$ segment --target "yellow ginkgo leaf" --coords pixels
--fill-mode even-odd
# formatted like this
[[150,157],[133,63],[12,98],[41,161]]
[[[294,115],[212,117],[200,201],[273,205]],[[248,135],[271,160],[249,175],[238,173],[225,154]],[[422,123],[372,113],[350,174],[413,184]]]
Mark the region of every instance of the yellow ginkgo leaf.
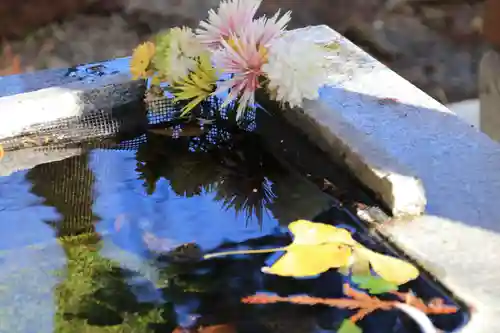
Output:
[[205,255],[205,258],[210,258],[233,254],[252,254],[284,251],[287,252],[270,267],[263,267],[262,272],[281,276],[302,277],[309,277],[318,275],[332,268],[337,268],[344,274],[350,274],[370,275],[370,267],[384,280],[398,285],[403,284],[418,277],[419,271],[415,266],[400,259],[373,252],[354,240],[348,230],[335,227],[331,225],[302,220],[297,220],[288,226],[294,236],[294,240],[289,246],[278,248],[254,250],[230,251]]
[[294,234],[294,239],[291,245],[286,248],[287,253],[278,260],[270,267],[263,268],[263,272],[282,276],[305,277],[314,276],[327,271],[332,268],[340,268],[349,265],[352,252],[350,248],[356,244],[349,231],[326,224],[312,222],[305,220],[298,220],[289,224],[288,228]]
[[145,42],[136,47],[133,53],[132,57],[130,61],[130,73],[134,79],[140,78],[144,78],[148,77],[151,73],[149,71],[149,66],[154,56],[155,52],[155,44],[151,42]]
[[206,255],[205,258],[211,258],[223,255],[236,254],[266,253],[283,251],[287,252],[281,257],[270,267],[265,267],[261,270],[266,273],[283,276],[302,277],[311,277],[322,273],[332,268],[341,268],[349,265],[353,247],[357,244],[347,230],[335,227],[330,225],[303,220],[299,220],[289,224],[289,229],[294,235],[294,240],[289,246],[280,248],[256,250],[232,251]]
[[308,277],[317,275],[323,273],[332,268],[337,268],[347,266],[351,255],[351,249],[341,244],[335,243],[328,243],[324,244],[312,244],[308,245],[298,244],[292,244],[286,248],[286,253],[281,257],[270,267],[266,267],[262,268],[262,272],[281,276],[300,277]]
[[419,274],[419,270],[413,265],[407,262],[397,258],[377,253],[365,248],[359,247],[354,250],[360,257],[365,258],[369,261],[373,270],[384,280],[400,285],[408,282],[417,278]]
[[[370,269],[370,264],[369,259],[359,254],[360,251],[358,251],[354,250],[351,258],[350,273],[354,275],[361,276],[366,276],[371,274]],[[358,248],[357,246],[356,249]]]
[[357,244],[352,237],[348,230],[340,228],[330,225],[321,223],[317,223],[305,220],[298,220],[289,224],[288,228],[293,233],[294,237],[293,244],[313,244],[334,243],[350,245],[352,246]]

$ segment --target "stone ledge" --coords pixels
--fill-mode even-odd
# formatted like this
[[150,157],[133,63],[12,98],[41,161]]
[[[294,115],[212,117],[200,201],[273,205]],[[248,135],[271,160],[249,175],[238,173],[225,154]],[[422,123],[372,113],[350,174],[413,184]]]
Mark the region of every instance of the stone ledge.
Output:
[[[338,41],[341,45],[338,55],[332,56],[330,85],[322,90],[320,100],[306,102],[303,109],[285,113],[285,117],[308,134],[310,138],[337,161],[343,161],[362,183],[372,190],[388,207],[396,217],[421,215],[425,211],[426,201],[425,193],[421,182],[412,168],[393,156],[381,145],[374,141],[371,132],[376,128],[364,128],[360,126],[363,119],[350,119],[356,115],[358,109],[368,109],[376,114],[383,108],[391,108],[400,103],[387,98],[402,98],[394,91],[374,91],[373,82],[366,82],[366,76],[377,75],[377,71],[388,72],[404,82],[408,83],[336,32],[325,26],[316,26],[292,31],[291,35],[301,39],[310,39],[320,44]],[[385,122],[382,115],[377,122]],[[419,91],[429,100],[431,98]],[[370,123],[370,127],[379,126]],[[382,102],[380,98],[387,99]]]
[[132,81],[128,69],[128,59],[124,58],[97,64],[82,65],[71,69],[58,69],[18,75],[0,77],[0,131],[0,139],[18,136],[35,131],[46,126],[52,126],[52,123],[89,116],[95,113],[110,112],[114,109],[142,100],[145,89],[144,81]]
[[338,56],[333,57],[329,86],[323,90],[319,101],[306,103],[304,110],[287,114],[289,118],[312,136],[331,155],[344,157],[345,162],[362,181],[378,194],[396,214],[417,212],[423,205],[424,193],[427,204],[424,215],[410,219],[398,219],[379,228],[380,232],[426,268],[456,295],[474,308],[470,322],[461,329],[461,333],[486,333],[494,331],[500,322],[500,289],[496,281],[500,281],[500,271],[491,269],[491,262],[497,262],[500,251],[500,211],[497,206],[500,199],[500,145],[461,120],[452,112],[331,29],[325,26],[317,26],[295,31],[302,38],[310,38],[320,43],[338,40],[342,44]]

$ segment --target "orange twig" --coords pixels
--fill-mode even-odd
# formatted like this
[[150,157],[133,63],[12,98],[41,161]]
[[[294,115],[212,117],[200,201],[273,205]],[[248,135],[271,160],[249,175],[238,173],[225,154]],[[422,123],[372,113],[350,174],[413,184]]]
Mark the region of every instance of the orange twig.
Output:
[[411,293],[402,293],[394,292],[392,293],[400,299],[397,301],[386,301],[352,289],[348,284],[344,284],[344,293],[348,298],[330,299],[305,296],[287,297],[260,295],[249,296],[242,299],[242,303],[253,304],[267,304],[271,303],[284,302],[307,305],[314,305],[319,304],[348,309],[358,309],[357,313],[349,319],[353,322],[357,322],[369,314],[377,310],[390,310],[394,308],[396,304],[405,303],[417,308],[427,314],[450,314],[459,311],[456,307],[444,304],[443,299],[434,299],[429,304],[425,304],[422,300],[418,298]]
[[444,304],[444,300],[439,298],[435,298],[431,300],[427,305],[420,299],[413,294],[409,293],[391,292],[391,293],[399,298],[401,302],[403,302],[412,306],[427,314],[450,314],[455,313],[459,310],[454,306]]

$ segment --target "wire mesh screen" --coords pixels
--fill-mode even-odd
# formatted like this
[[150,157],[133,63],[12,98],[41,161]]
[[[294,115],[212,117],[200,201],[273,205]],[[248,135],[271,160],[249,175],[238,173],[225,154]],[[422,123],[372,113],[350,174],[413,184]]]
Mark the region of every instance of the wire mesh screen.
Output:
[[[182,135],[183,130],[182,121],[177,121],[178,117],[181,113],[182,106],[172,101],[172,99],[166,98],[149,99],[146,103],[148,123],[150,128],[161,128],[167,126],[171,128],[173,138]],[[230,103],[227,105],[223,105],[223,101],[217,97],[210,97],[202,103],[202,104],[191,117],[200,119],[200,128],[204,127],[204,121],[213,121],[214,119],[227,120],[231,117],[235,117],[235,103]],[[210,143],[214,144],[224,138],[229,139],[230,137],[229,133],[224,129],[216,125],[210,127],[207,133],[204,134],[204,138]],[[143,133],[133,139],[122,141],[112,149],[131,150],[137,150],[147,139],[147,134]],[[256,127],[255,110],[249,109],[238,126],[247,131],[254,131]],[[193,141],[198,141],[194,137]]]
[[99,110],[89,114],[79,117],[46,123],[33,126],[28,130],[22,136],[4,139],[0,142],[6,151],[15,150],[30,147],[35,147],[48,146],[54,148],[56,146],[83,141],[93,138],[110,136],[118,132],[121,125],[119,119],[114,118],[112,113],[108,110]]
[[93,188],[95,177],[92,171],[88,166],[88,154],[83,154],[48,164],[42,164],[35,167],[27,172],[26,177],[32,184],[31,192],[39,197],[44,198],[45,204],[52,207],[55,207],[60,216],[58,220],[46,222],[53,227],[58,237],[69,236],[83,234],[91,234],[95,232],[95,222],[100,219],[93,214]]
[[[182,105],[173,102],[171,98],[160,98],[150,99],[145,102],[141,101],[112,110],[99,110],[77,117],[35,125],[26,130],[23,135],[0,140],[2,147],[7,151],[16,150],[31,147],[47,150],[64,148],[71,144],[89,143],[103,148],[124,149],[137,149],[138,145],[146,139],[144,135],[148,127],[173,122],[181,113]],[[197,113],[198,117],[209,118],[218,117],[227,119],[229,110],[234,110],[234,102],[222,107],[222,101],[216,97],[211,97],[203,102]],[[137,137],[123,142],[118,146],[112,146],[95,139],[111,137],[117,134],[127,132],[129,137]],[[246,129],[251,130],[254,122],[255,112],[249,110],[245,117]],[[174,131],[182,131],[181,125],[172,127]]]

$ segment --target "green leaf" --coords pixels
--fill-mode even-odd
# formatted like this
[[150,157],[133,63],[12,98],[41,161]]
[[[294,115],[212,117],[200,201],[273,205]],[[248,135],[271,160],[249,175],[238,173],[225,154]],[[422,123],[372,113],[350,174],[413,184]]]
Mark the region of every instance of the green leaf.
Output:
[[345,319],[342,323],[340,327],[337,332],[338,333],[362,333],[362,329],[350,320],[349,319]]
[[398,290],[398,285],[394,283],[390,282],[378,277],[372,276],[352,276],[351,279],[355,284],[357,284],[359,288],[367,290],[371,294],[380,294]]

